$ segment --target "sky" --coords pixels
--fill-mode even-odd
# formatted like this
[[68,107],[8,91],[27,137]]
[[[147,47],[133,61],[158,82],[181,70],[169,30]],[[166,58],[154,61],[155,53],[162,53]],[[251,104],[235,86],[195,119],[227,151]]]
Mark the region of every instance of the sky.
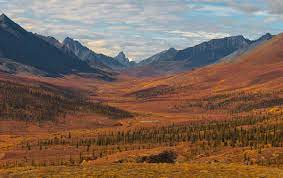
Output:
[[0,0],[0,12],[5,14],[29,31],[40,34],[54,37],[61,41],[67,36],[78,40],[84,45],[96,52],[105,54],[111,56],[116,56],[120,51],[124,51],[127,56],[132,60],[139,61],[159,52],[167,49],[173,47],[177,49],[183,49],[211,39],[243,34],[246,38],[255,39],[268,32],[275,34],[283,32],[283,0],[67,0]]

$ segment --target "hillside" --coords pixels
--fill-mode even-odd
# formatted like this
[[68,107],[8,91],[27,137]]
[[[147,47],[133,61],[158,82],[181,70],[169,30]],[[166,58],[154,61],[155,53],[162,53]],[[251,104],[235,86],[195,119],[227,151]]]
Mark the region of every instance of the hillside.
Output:
[[272,39],[260,45],[246,53],[240,56],[232,61],[224,63],[216,64],[201,68],[195,70],[190,72],[185,72],[177,75],[173,75],[169,77],[157,80],[148,86],[152,87],[160,85],[179,86],[189,86],[187,91],[189,94],[189,90],[197,90],[201,92],[205,90],[209,90],[213,91],[215,89],[220,92],[222,91],[242,88],[245,87],[266,87],[274,87],[279,88],[281,84],[280,80],[282,80],[283,74],[283,58],[282,53],[283,37],[282,33]]
[[120,63],[124,65],[124,66],[130,68],[128,67],[132,67],[136,65],[136,62],[134,61],[130,61],[126,56],[122,50],[120,53],[119,51],[119,54],[115,57],[113,58],[116,60]]
[[173,74],[194,69],[195,68],[206,66],[224,60],[236,58],[241,55],[245,53],[259,45],[271,39],[273,35],[267,34],[254,41],[247,39],[242,36],[236,36],[228,37],[220,39],[214,39],[207,42],[204,42],[198,45],[181,50],[177,50],[173,48],[168,49],[140,62],[137,67],[125,72],[130,75],[137,76],[157,76],[167,74]]
[[82,61],[78,58],[76,56],[65,53],[60,50],[44,40],[37,35],[27,31],[11,20],[6,15],[2,14],[0,17],[0,57],[14,60],[16,62],[31,66],[47,73],[52,76],[57,75],[67,74],[79,72],[86,73],[91,73],[99,75],[101,77],[109,78],[106,73],[101,70],[95,68],[91,68],[86,62]]
[[49,0],[45,1],[33,0],[0,0],[0,178],[17,177],[74,177],[153,178],[157,177],[168,178],[206,177],[211,178],[249,177],[254,178],[283,178],[283,23],[283,0],[155,0],[121,0],[117,1],[89,0]]
[[[0,120],[9,120],[32,121],[55,121],[59,118],[65,118],[67,114],[86,113],[96,113],[108,116],[108,117],[116,119],[120,119],[126,117],[132,117],[131,113],[107,105],[102,103],[94,103],[87,101],[87,99],[83,97],[83,95],[70,89],[56,86],[49,84],[37,82],[29,82],[28,84],[25,82],[20,83],[18,82],[4,81],[0,81],[0,98],[2,99],[0,102],[0,110],[1,116]],[[14,78],[14,80],[19,80],[21,79]]]
[[119,164],[115,165],[111,164],[112,165],[80,166],[74,166],[70,167],[66,166],[46,167],[40,167],[12,168],[5,170],[0,170],[0,174],[4,175],[4,177],[19,176],[51,176],[56,175],[62,177],[74,177],[89,176],[89,175],[97,177],[103,176],[106,177],[116,177],[120,178],[129,177],[134,177],[142,175],[144,177],[225,177],[228,175],[232,177],[283,177],[283,170],[276,168],[266,168],[259,166],[245,166],[233,164],[179,164],[175,165],[165,164]]
[[103,54],[98,54],[86,47],[81,44],[80,42],[68,37],[64,39],[63,44],[66,49],[71,51],[82,60],[85,61],[91,65],[97,66],[104,69],[122,69],[126,67],[121,63],[113,58],[105,55]]
[[[0,147],[2,151],[0,155],[0,175],[26,175],[18,171],[29,167],[27,174],[42,175],[53,171],[57,176],[60,169],[63,176],[67,176],[74,170],[85,168],[83,172],[87,172],[91,175],[100,175],[104,174],[132,176],[142,174],[147,175],[149,170],[155,171],[149,175],[179,176],[175,173],[188,167],[189,171],[184,170],[181,175],[221,175],[280,176],[283,164],[283,117],[283,97],[282,84],[283,74],[282,53],[283,35],[278,35],[271,40],[256,47],[238,58],[228,62],[211,65],[192,71],[166,77],[136,78],[124,75],[120,75],[118,80],[110,83],[80,76],[66,76],[62,78],[49,78],[35,77],[11,79],[13,81],[27,81],[31,83],[38,82],[45,85],[38,87],[30,87],[23,85],[4,83],[2,89],[6,95],[1,96],[10,99],[9,107],[18,112],[8,112],[7,116],[10,120],[3,118],[0,122]],[[49,112],[55,113],[58,119],[38,122],[37,116],[33,122],[22,122],[19,110],[30,113],[33,108],[40,106],[36,113]],[[62,87],[71,89],[85,95],[83,102],[75,96],[62,93]],[[62,111],[67,114],[65,118],[59,119]],[[29,105],[18,105],[25,101],[29,101]],[[2,103],[5,113],[10,110]],[[12,76],[7,75],[1,77],[6,79]],[[193,174],[191,169],[197,172]]]

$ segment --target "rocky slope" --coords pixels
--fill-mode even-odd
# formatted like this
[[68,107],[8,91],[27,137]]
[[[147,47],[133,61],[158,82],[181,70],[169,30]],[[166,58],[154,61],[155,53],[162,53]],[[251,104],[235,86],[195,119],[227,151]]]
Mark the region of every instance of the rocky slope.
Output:
[[116,60],[111,57],[107,56],[103,54],[98,54],[94,52],[88,48],[82,45],[80,42],[68,37],[63,41],[64,46],[71,51],[82,60],[88,62],[86,63],[98,65],[98,67],[106,68],[110,68],[116,70],[125,68],[125,66]]
[[29,65],[33,67],[43,71],[51,75],[59,75],[72,73],[77,72],[91,73],[95,73],[100,75],[104,75],[103,71],[96,69],[91,68],[87,63],[81,60],[74,56],[68,55],[44,40],[37,35],[27,31],[7,17],[6,15],[2,14],[0,17],[0,57],[5,58],[11,59],[18,63]]
[[121,52],[115,57],[113,58],[123,65],[127,67],[132,67],[136,65],[137,64],[133,61],[130,61],[126,56],[123,51]]
[[253,41],[245,38],[242,36],[236,36],[228,37],[220,39],[214,39],[207,42],[204,42],[198,45],[181,50],[177,50],[173,48],[168,49],[142,61],[133,69],[128,71],[128,74],[132,75],[149,76],[159,75],[166,74],[171,74],[184,71],[190,70],[198,67],[202,67],[211,64],[216,63],[223,60],[235,58],[245,53],[259,45],[271,39],[273,35],[267,34],[257,40]]

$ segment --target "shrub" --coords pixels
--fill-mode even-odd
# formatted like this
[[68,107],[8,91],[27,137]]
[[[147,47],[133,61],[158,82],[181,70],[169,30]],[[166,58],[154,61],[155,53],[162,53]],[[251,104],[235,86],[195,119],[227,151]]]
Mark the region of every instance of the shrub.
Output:
[[157,155],[153,155],[140,157],[137,159],[137,162],[140,163],[146,162],[147,163],[175,163],[177,156],[177,154],[175,152],[166,150],[162,152]]

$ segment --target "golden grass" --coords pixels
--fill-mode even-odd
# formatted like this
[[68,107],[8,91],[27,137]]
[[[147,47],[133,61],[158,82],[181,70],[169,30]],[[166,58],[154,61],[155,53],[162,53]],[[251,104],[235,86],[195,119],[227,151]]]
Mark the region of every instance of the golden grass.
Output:
[[114,165],[101,165],[85,166],[83,165],[79,166],[67,167],[63,166],[55,167],[31,167],[13,168],[4,170],[0,170],[0,176],[7,177],[75,177],[183,177],[243,177],[283,177],[283,169],[254,166],[246,166],[235,164],[116,164]]

